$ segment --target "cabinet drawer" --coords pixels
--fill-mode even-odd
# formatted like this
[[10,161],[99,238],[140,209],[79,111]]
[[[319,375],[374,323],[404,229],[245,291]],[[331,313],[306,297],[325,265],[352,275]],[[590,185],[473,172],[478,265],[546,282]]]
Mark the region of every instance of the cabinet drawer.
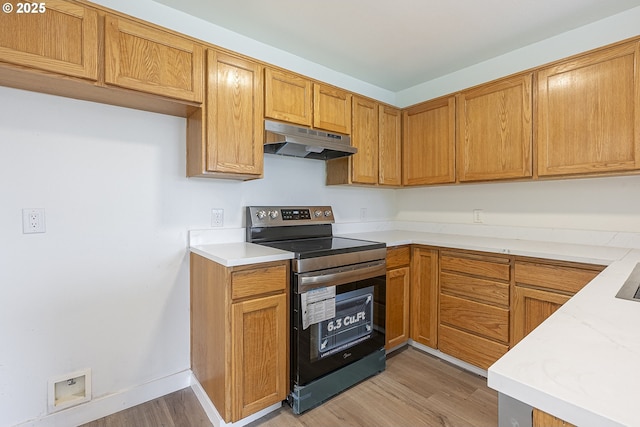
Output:
[[442,272],[440,276],[441,292],[447,294],[491,304],[502,306],[508,309],[509,303],[509,284],[473,277],[465,276],[447,272]]
[[285,290],[287,283],[287,264],[281,264],[279,265],[271,265],[260,268],[255,268],[233,271],[231,277],[232,295],[232,299],[238,299],[266,293]]
[[472,254],[462,254],[447,252],[441,252],[440,262],[441,270],[454,271],[471,275],[506,281],[510,281],[510,262],[509,258],[496,257]]
[[596,266],[585,268],[530,262],[516,261],[515,266],[515,282],[519,285],[526,285],[575,294],[600,273],[604,267],[600,266]]
[[440,322],[443,324],[448,324],[485,337],[501,341],[507,345],[509,341],[509,310],[460,298],[447,295],[440,295]]
[[484,369],[488,369],[493,363],[508,351],[508,346],[465,332],[444,325],[440,325],[438,331],[438,346],[439,350],[445,353]]
[[397,247],[391,247],[387,248],[386,257],[386,265],[387,269],[391,269],[403,266],[410,265],[410,246],[399,246]]

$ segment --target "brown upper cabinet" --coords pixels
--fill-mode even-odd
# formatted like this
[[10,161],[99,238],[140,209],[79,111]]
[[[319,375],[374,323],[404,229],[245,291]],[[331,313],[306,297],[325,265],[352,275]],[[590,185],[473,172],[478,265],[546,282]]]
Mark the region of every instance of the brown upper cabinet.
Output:
[[265,117],[306,126],[312,126],[313,94],[313,85],[311,81],[301,76],[283,71],[274,69],[267,67],[265,70]]
[[46,4],[46,13],[23,14],[13,13],[0,13],[0,61],[51,72],[95,81],[98,77],[98,13],[94,9],[78,4],[60,0],[48,0]]
[[344,134],[351,134],[352,94],[341,89],[319,83],[315,83],[306,77],[280,70],[267,67],[265,71],[265,117],[292,123]]
[[352,164],[352,182],[366,184],[378,184],[379,132],[378,102],[356,96],[353,98],[352,115],[353,127],[351,133],[351,144],[358,149],[357,153],[350,157]]
[[419,104],[403,111],[403,137],[402,150],[403,154],[402,175],[402,185],[418,185],[452,183],[455,179],[455,99],[452,95]]
[[394,108],[380,104],[370,99],[354,96],[352,102],[352,119],[351,144],[358,149],[357,153],[351,156],[327,161],[327,185],[344,184],[354,184],[400,186],[401,182],[401,114],[399,109]]
[[318,83],[314,83],[314,95],[313,99],[314,103],[313,126],[315,128],[346,134],[350,134],[351,130],[351,120],[352,94],[346,91],[330,86]]
[[504,79],[477,87],[460,93],[457,100],[457,172],[459,182],[523,178],[532,177],[532,73]]
[[399,109],[383,105],[380,105],[378,111],[379,121],[379,138],[378,143],[379,149],[378,166],[378,183],[382,185],[400,186],[402,182],[402,115]]
[[132,20],[106,15],[105,20],[105,82],[112,85],[187,101],[199,103],[203,101],[203,69],[204,47],[192,40]]
[[187,129],[187,176],[196,176],[239,179],[253,179],[261,177],[263,172],[263,150],[264,134],[263,111],[263,67],[259,63],[237,56],[224,53],[209,49],[207,53],[207,83],[206,100],[202,107],[188,118]]
[[640,166],[640,42],[633,41],[593,52],[541,69],[537,73],[537,142],[538,176],[602,173],[637,170]]

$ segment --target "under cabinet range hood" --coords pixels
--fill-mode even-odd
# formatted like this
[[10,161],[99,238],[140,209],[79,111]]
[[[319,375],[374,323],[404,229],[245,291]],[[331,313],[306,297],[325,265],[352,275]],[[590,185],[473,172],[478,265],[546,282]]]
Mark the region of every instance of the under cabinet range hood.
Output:
[[287,156],[298,157],[322,160],[328,160],[351,155],[357,153],[357,148],[350,146],[350,136],[342,134],[328,132],[267,120],[265,120],[265,135],[264,152],[267,153]]

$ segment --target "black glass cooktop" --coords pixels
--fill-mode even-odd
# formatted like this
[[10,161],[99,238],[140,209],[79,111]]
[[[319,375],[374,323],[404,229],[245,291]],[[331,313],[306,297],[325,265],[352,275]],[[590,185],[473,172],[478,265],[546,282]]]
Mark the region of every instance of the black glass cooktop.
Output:
[[365,250],[385,248],[386,244],[376,242],[346,238],[334,237],[323,237],[319,238],[315,238],[275,241],[276,242],[262,242],[259,244],[295,253],[295,258],[300,259],[339,254]]

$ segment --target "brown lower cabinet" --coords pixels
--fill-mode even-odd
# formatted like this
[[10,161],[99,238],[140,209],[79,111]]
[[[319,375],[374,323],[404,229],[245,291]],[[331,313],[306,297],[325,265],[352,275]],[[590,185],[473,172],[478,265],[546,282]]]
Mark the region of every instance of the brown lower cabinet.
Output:
[[515,262],[512,308],[512,346],[518,342],[539,325],[559,308],[603,270],[605,266],[526,258],[517,258]]
[[410,246],[388,247],[386,258],[387,266],[386,301],[385,308],[386,324],[385,329],[386,341],[385,348],[389,350],[405,343],[409,340],[409,312],[411,275],[410,268],[411,251]]
[[226,267],[196,254],[191,254],[191,357],[192,371],[226,423],[237,421],[285,399],[288,391],[288,359],[289,350],[288,309],[289,261],[265,263],[236,267]]
[[533,408],[533,414],[532,427],[575,427],[573,424],[569,423],[536,408]]
[[438,340],[438,249],[424,246],[413,246],[411,256],[411,281],[410,298],[411,328],[410,337],[416,342],[437,349]]
[[[387,303],[386,307],[387,349],[394,348],[411,339],[415,342],[428,346],[485,370],[527,334],[534,329],[602,271],[604,266],[463,250],[414,245],[388,248],[387,257]],[[410,329],[407,335],[407,321]]]
[[481,368],[486,369],[509,350],[509,302],[510,274],[512,258],[507,256],[500,256],[477,252],[441,250],[439,256],[440,293],[438,333],[438,348],[443,352]]

